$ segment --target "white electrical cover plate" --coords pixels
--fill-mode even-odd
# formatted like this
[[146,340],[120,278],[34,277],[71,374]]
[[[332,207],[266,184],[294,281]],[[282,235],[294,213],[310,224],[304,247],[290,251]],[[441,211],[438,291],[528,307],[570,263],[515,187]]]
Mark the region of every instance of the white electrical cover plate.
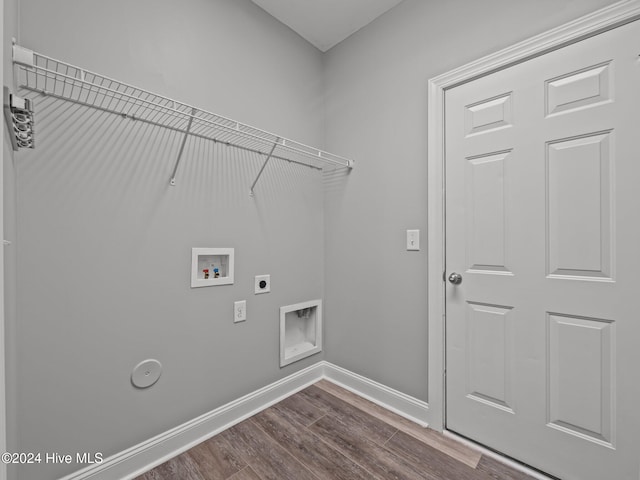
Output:
[[256,275],[255,278],[255,294],[259,294],[266,293],[270,292],[270,275]]
[[161,375],[162,371],[161,363],[157,360],[153,359],[148,359],[141,362],[134,367],[131,377],[131,381],[134,386],[138,388],[148,388],[157,382]]
[[412,251],[416,251],[420,250],[420,241],[419,230],[407,230],[406,234],[407,238],[407,250]]
[[241,300],[243,301],[238,301],[234,302],[234,323],[243,322],[241,321],[246,321],[247,316],[246,307],[246,300]]

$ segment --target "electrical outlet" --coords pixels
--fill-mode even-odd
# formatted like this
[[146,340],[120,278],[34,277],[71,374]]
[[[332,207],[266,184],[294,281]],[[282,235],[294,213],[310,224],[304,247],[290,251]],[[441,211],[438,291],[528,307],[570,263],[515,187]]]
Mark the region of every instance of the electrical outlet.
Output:
[[246,300],[241,300],[243,301],[238,301],[234,302],[234,323],[245,321],[247,317],[246,306]]
[[271,283],[270,282],[270,275],[256,275],[255,278],[255,294],[259,294],[266,293],[270,292]]

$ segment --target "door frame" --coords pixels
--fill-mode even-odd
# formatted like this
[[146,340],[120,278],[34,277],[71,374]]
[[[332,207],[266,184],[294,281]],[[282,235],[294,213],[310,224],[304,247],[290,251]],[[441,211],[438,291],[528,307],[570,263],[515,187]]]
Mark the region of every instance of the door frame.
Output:
[[439,431],[446,429],[445,362],[445,324],[446,320],[445,295],[445,244],[445,139],[444,122],[445,94],[448,89],[512,66],[631,22],[640,19],[640,0],[622,0],[578,19],[428,80],[428,240],[428,361],[428,419],[430,427]]

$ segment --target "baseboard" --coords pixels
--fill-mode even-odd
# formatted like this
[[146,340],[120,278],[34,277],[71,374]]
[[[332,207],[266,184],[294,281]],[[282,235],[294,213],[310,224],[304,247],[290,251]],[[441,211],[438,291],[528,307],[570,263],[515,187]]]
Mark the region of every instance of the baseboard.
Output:
[[102,463],[89,466],[64,477],[59,480],[112,480],[116,479],[129,480],[181,453],[268,407],[323,378],[324,364],[320,362],[295,373],[287,377],[253,392],[140,444],[105,459]]
[[327,362],[321,361],[274,383],[264,387],[133,447],[105,459],[102,463],[91,465],[62,478],[59,480],[130,480],[160,464],[291,395],[322,379],[326,379],[414,422],[425,427],[427,423],[428,404],[369,379]]
[[330,363],[324,361],[324,377],[328,380],[342,387],[424,427],[428,426],[429,405],[425,402],[393,389],[377,382]]

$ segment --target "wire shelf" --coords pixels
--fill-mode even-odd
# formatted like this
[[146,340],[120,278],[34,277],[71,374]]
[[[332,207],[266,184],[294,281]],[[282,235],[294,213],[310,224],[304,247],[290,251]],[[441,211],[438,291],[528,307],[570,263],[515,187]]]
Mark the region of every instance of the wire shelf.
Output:
[[13,57],[19,88],[58,98],[170,129],[199,137],[262,154],[269,158],[276,158],[320,169],[329,166],[351,169],[355,164],[352,160],[288,139],[242,123],[142,89],[32,51],[14,44]]

